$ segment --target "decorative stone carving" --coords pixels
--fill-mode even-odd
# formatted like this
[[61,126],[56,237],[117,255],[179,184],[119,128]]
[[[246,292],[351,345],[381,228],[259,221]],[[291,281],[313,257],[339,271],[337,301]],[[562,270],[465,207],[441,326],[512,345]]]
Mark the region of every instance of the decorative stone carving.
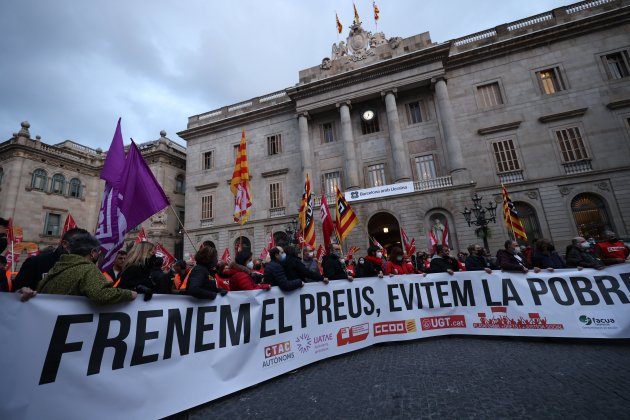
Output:
[[332,63],[330,59],[331,58],[325,57],[322,61],[320,68],[323,70],[328,70],[332,68]]
[[392,49],[397,49],[400,44],[402,40],[402,38],[400,37],[393,37],[388,40],[388,42],[389,44]]
[[503,198],[501,194],[497,194],[499,195],[495,195],[494,198],[495,203],[499,204],[503,202]]
[[525,193],[527,197],[533,200],[536,199],[538,199],[538,195],[537,192],[532,190],[533,191],[528,191]]
[[387,41],[383,32],[378,32],[374,34],[368,33],[370,36],[369,41],[369,45],[371,48],[375,48],[386,43],[387,43]]
[[600,189],[606,191],[610,191],[610,187],[608,183],[609,182],[604,181],[594,184]]
[[333,61],[334,60],[341,58],[343,56],[347,55],[348,51],[344,41],[340,41],[339,45],[338,47],[336,43],[333,43],[332,47],[332,51],[331,55]]
[[166,212],[163,210],[150,217],[151,227],[154,228],[166,228],[167,221],[167,217]]
[[365,59],[369,56],[374,55],[374,51],[370,49],[370,35],[368,32],[364,31],[360,24],[353,24],[350,29],[350,33],[347,39],[347,44],[352,55],[349,56],[349,61],[356,62]]
[[566,195],[570,194],[570,193],[573,189],[573,187],[563,186],[564,187],[560,187],[559,190],[562,196],[566,196]]

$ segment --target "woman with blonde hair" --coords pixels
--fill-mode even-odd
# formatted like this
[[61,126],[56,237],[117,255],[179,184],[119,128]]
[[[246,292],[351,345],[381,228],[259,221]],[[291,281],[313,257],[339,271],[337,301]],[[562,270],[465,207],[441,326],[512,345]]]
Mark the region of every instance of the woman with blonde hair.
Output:
[[151,272],[153,264],[154,254],[154,245],[150,242],[141,242],[133,245],[128,254],[122,269],[122,273],[119,281],[113,286],[119,288],[140,291],[138,292],[147,294],[150,289],[151,292],[156,289],[156,285],[151,276]]

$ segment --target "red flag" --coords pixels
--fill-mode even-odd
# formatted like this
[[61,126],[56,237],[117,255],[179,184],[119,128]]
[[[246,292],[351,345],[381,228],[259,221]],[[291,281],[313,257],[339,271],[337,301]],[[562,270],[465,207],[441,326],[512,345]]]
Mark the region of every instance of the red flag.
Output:
[[372,241],[373,245],[379,248],[383,254],[384,257],[387,258],[387,250],[374,238],[372,238]]
[[374,0],[373,2],[374,20],[377,21],[379,20],[379,17],[380,11],[375,2]]
[[65,234],[67,232],[71,229],[77,228],[77,226],[73,218],[69,212],[64,223],[62,234],[61,236],[62,238]]
[[356,252],[357,253],[360,249],[360,248],[356,246],[351,246],[349,249],[348,253],[346,257],[347,260],[350,260]]
[[324,253],[324,249],[321,243],[317,249],[316,256],[317,261],[322,262],[322,260]]
[[167,249],[162,246],[164,245],[157,243],[154,251],[156,256],[163,258],[163,262],[162,269],[163,271],[167,271],[171,269],[175,262],[175,257],[169,253]]
[[138,234],[138,236],[134,242],[136,244],[140,243],[141,242],[148,242],[148,240],[145,233],[144,228],[142,227]]
[[265,261],[268,255],[268,251],[265,247],[261,253],[259,258],[264,261],[264,259]]
[[415,244],[415,238],[412,238],[411,241],[409,239],[404,230],[404,229],[401,228],[401,233],[405,250],[408,256],[410,256],[414,254],[416,249]]
[[429,234],[430,255],[436,254],[435,253],[435,249],[438,244],[437,238],[432,230],[429,230],[428,234]]
[[443,234],[442,240],[442,244],[449,247],[450,249],[449,238],[449,233],[448,224],[448,220],[445,220],[445,228]]
[[332,218],[328,206],[326,199],[325,194],[322,194],[320,209],[320,214],[322,225],[323,237],[325,249],[327,253],[330,249],[331,241],[331,237],[333,233],[334,228]]
[[226,264],[230,264],[231,262],[231,258],[230,253],[228,248],[226,248],[221,258],[221,260],[225,262]]
[[246,148],[246,142],[245,129],[243,129],[241,140],[230,185],[230,189],[235,198],[234,203],[234,221],[242,225],[247,221],[251,213],[252,199],[250,189],[250,180]]
[[499,312],[503,313],[507,313],[507,307],[503,307],[499,306],[500,307],[491,307],[491,309],[492,313],[496,313]]
[[6,228],[7,234],[7,242],[10,244],[14,242],[15,242],[14,232],[13,227],[13,223],[12,218],[9,218],[8,223],[7,230]]
[[269,251],[274,247],[275,247],[275,239],[273,235],[273,232],[270,232],[269,235],[268,242],[266,250]]

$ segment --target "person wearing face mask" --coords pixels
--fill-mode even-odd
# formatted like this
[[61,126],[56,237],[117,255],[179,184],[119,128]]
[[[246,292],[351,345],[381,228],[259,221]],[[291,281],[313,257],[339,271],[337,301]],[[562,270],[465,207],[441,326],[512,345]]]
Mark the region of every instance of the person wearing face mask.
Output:
[[289,245],[284,248],[286,259],[284,263],[284,270],[288,279],[299,279],[307,283],[310,282],[317,282],[321,281],[328,284],[328,279],[323,277],[319,272],[319,270],[315,271],[311,271],[304,265],[303,261],[299,258],[298,251],[295,246]]
[[251,276],[254,265],[252,258],[252,253],[247,248],[237,253],[234,260],[224,272],[224,274],[229,275],[229,279],[230,291],[255,290],[260,289],[267,290],[271,289],[269,284],[256,284]]
[[287,256],[282,247],[276,246],[269,251],[270,262],[266,264],[264,274],[264,282],[272,286],[277,286],[284,291],[290,291],[295,290],[304,286],[304,282],[300,279],[292,279],[288,278],[284,268]]
[[595,251],[598,258],[606,265],[610,265],[624,263],[630,254],[630,250],[623,242],[619,240],[615,232],[609,231],[605,232],[606,239],[600,242],[595,245]]
[[445,272],[452,276],[455,272],[460,270],[459,262],[454,258],[450,256],[450,248],[446,245],[436,245],[435,250],[435,255],[432,257],[430,265],[430,273],[441,273]]
[[340,245],[336,244],[331,244],[331,253],[324,258],[323,266],[324,276],[330,280],[347,280],[352,281],[353,277],[346,272],[345,267],[345,260],[342,254]]
[[252,272],[260,274],[262,276],[264,273],[264,268],[262,262],[263,261],[259,258],[255,258],[254,260],[253,258],[253,265]]
[[[504,244],[504,249],[497,252],[497,264],[501,270],[508,271],[516,271],[524,273],[528,273],[530,267],[527,262],[521,251],[521,249],[517,241],[511,240],[507,240]],[[536,273],[540,272],[540,268],[534,266],[532,270]]]
[[38,286],[39,293],[52,294],[85,296],[93,303],[99,305],[113,304],[130,301],[136,298],[138,294],[134,291],[113,288],[111,283],[107,281],[96,265],[100,254],[100,242],[93,236],[86,232],[75,234],[69,242],[67,247],[68,253],[61,255],[59,260],[52,268],[45,279],[41,280]]
[[605,264],[590,252],[591,245],[582,237],[574,237],[570,246],[568,246],[566,252],[566,265],[569,267],[576,267],[579,271],[583,268],[592,268],[600,270],[605,268]]
[[307,268],[307,270],[311,271],[315,273],[320,273],[320,270],[317,261],[314,257],[314,253],[312,248],[308,245],[306,245],[303,250],[303,257],[302,261],[303,265]]
[[541,238],[536,243],[535,251],[532,257],[533,265],[552,272],[556,269],[567,268],[561,256],[557,253],[553,244],[547,239]]
[[469,254],[465,261],[466,271],[484,271],[489,274],[491,274],[494,267],[491,264],[484,256],[485,252],[481,245],[477,244],[471,244],[468,248],[468,252]]
[[364,258],[359,258],[358,264],[355,271],[358,278],[375,277],[383,278],[384,263],[383,259],[383,255],[379,248],[375,246],[370,246],[367,250],[368,255]]
[[385,267],[385,274],[392,275],[396,275],[409,274],[406,267],[404,263],[404,258],[402,249],[399,247],[393,247],[389,254],[389,259]]

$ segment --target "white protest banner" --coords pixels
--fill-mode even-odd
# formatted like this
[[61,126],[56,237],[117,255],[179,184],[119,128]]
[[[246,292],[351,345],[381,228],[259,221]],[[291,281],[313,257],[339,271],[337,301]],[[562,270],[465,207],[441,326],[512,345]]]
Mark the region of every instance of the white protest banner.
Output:
[[401,182],[401,183],[385,185],[381,186],[345,192],[344,196],[347,201],[354,201],[398,195],[414,192],[414,182]]
[[529,274],[470,272],[449,274],[413,275],[311,284],[289,294],[274,288],[270,291],[233,292],[209,302],[185,296],[155,296],[149,303],[139,299],[129,304],[95,308],[83,297],[40,295],[23,304],[15,294],[0,293],[0,396],[0,419],[110,419],[114,418],[139,419],[163,417],[218,398],[314,362],[382,342],[455,334],[550,337],[630,338],[630,264],[623,264],[600,270],[561,270]]

